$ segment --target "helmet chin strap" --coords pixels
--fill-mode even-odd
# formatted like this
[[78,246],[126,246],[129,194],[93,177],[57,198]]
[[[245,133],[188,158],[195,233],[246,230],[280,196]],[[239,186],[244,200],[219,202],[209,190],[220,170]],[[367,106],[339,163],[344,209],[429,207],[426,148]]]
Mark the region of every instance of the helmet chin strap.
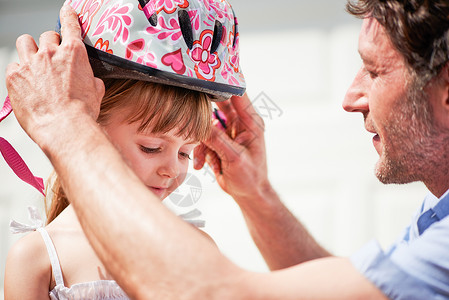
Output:
[[[0,152],[9,166],[18,177],[24,181],[37,189],[41,194],[45,196],[43,179],[38,177],[34,176],[26,164],[21,157],[10,143],[4,138],[0,137]],[[12,111],[12,109],[9,97],[7,95],[5,102],[1,111],[0,112],[0,122],[4,120]]]

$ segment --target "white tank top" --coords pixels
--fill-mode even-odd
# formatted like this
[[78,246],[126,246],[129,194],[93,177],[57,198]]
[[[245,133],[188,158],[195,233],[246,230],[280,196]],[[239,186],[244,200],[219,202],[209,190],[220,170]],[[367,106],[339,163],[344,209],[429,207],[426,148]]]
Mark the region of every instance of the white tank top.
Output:
[[[53,243],[48,233],[43,226],[43,222],[38,211],[35,207],[28,207],[29,213],[29,218],[32,224],[28,225],[14,221],[10,222],[10,229],[12,233],[23,233],[37,230],[41,235],[45,243],[50,260],[53,274],[57,285],[49,292],[50,300],[77,300],[81,299],[98,300],[127,300],[129,299],[125,293],[114,280],[103,280],[74,284],[69,288],[65,286],[58,256]],[[196,219],[202,214],[199,210],[195,209],[187,213],[178,215],[187,222],[197,227],[204,227],[204,221]]]
[[59,261],[56,250],[52,241],[46,230],[43,228],[38,228],[37,230],[42,235],[49,255],[53,274],[57,285],[49,293],[51,300],[66,300],[89,299],[96,300],[107,299],[128,300],[128,297],[115,281],[111,280],[102,280],[82,283],[73,285],[69,288],[65,286]]

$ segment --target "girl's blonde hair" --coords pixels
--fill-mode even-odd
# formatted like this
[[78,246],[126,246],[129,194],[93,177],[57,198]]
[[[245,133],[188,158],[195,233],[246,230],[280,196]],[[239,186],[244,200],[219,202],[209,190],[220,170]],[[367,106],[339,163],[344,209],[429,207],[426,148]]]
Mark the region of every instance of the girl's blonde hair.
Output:
[[[211,104],[206,94],[181,88],[135,80],[123,79],[105,79],[105,95],[102,101],[99,115],[97,122],[101,125],[106,125],[110,118],[111,114],[127,112],[129,114],[123,116],[128,123],[140,122],[139,131],[148,131],[163,134],[178,128],[177,135],[187,139],[202,141],[208,138],[211,128]],[[45,207],[47,214],[47,225],[53,220],[70,204],[56,175],[53,184],[51,184],[52,175],[47,184],[47,196],[45,202]],[[51,186],[51,193],[48,192]]]

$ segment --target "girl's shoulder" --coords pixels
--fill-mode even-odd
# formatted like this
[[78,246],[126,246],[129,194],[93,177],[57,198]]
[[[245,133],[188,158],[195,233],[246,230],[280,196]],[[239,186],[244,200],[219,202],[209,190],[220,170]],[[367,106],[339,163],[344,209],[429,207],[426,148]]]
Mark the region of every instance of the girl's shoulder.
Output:
[[51,270],[50,261],[45,243],[40,233],[35,231],[29,233],[20,239],[13,245],[8,254],[8,261],[15,262],[26,265],[28,269],[35,267]]
[[43,239],[39,232],[35,231],[26,235],[20,239],[13,245],[8,254],[7,262],[15,265],[15,267],[20,268],[22,267],[27,270],[35,272],[35,276],[39,273],[46,273],[50,274],[51,270],[51,265],[46,246]]
[[[45,293],[48,297],[48,289],[51,278],[51,265],[46,246],[39,232],[35,231],[28,234],[21,238],[13,245],[8,254],[5,271],[5,295],[11,295],[11,298],[20,299],[32,299],[32,295],[36,296],[40,293]],[[28,295],[19,296],[20,290],[24,291],[28,291]]]

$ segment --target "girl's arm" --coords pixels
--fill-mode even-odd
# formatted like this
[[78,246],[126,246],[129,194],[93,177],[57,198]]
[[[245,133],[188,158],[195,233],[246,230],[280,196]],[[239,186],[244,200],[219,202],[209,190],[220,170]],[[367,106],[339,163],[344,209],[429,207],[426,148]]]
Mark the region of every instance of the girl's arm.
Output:
[[45,245],[42,238],[38,232],[33,232],[19,240],[9,251],[6,263],[4,287],[4,300],[34,300],[49,299],[49,289],[51,277],[51,270],[50,263]]

